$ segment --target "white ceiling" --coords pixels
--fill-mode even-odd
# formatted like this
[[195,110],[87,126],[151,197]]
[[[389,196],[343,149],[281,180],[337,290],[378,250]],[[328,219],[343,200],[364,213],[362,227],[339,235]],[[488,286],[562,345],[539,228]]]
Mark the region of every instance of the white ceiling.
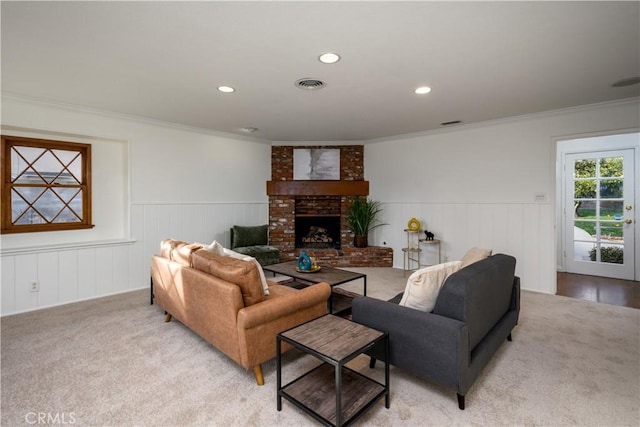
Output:
[[[470,123],[639,96],[639,84],[620,88],[610,87],[617,80],[640,76],[640,2],[240,2],[1,2],[2,92],[242,135],[244,126],[260,128],[252,136],[274,141],[333,141],[364,140],[442,128],[441,123],[455,120]],[[327,83],[324,89],[306,92],[293,86],[299,78],[317,78]],[[320,64],[316,56],[326,51],[338,52],[343,60],[333,65]],[[415,96],[413,88],[423,85],[432,86],[430,95]],[[234,86],[237,92],[227,95],[215,89],[220,85]]]

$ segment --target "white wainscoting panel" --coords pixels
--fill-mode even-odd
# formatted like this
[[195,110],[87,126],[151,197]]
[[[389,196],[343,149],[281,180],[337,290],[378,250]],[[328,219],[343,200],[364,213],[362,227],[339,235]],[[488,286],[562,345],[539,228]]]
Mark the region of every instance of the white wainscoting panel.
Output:
[[[229,229],[234,225],[259,225],[268,223],[268,202],[231,203],[154,204],[136,204],[131,207],[131,242],[97,243],[93,245],[84,243],[78,247],[66,246],[59,249],[48,247],[19,250],[3,249],[1,261],[1,297],[0,307],[2,316],[149,287],[150,256],[159,252],[160,241],[166,238],[174,238],[191,242],[210,243],[215,239],[228,246],[230,242]],[[30,283],[37,280],[41,289],[37,292],[30,292]]]
[[[442,262],[461,259],[468,249],[475,247],[491,248],[494,253],[505,253],[513,256],[517,259],[516,273],[521,279],[523,289],[555,294],[555,247],[553,231],[554,211],[552,204],[526,203],[420,203],[388,202],[383,204],[383,222],[389,224],[377,229],[373,235],[373,244],[391,246],[394,250],[394,267],[403,268],[403,253],[401,249],[407,245],[405,229],[410,218],[414,217],[420,220],[422,227],[434,233],[437,239],[441,239]],[[426,264],[433,264],[435,260],[432,247],[422,245],[421,261]]]
[[80,258],[79,251],[75,250],[59,251],[59,283],[65,284],[59,288],[59,297],[60,301],[73,301],[79,299],[79,279],[80,275],[79,268],[80,264],[79,260]]
[[[82,246],[77,248],[50,249],[2,254],[1,277],[2,281],[1,304],[2,316],[149,287],[150,256],[158,252],[160,240],[168,237],[194,242],[209,243],[216,239],[228,247],[230,242],[229,230],[232,225],[257,225],[267,223],[268,202],[243,203],[137,204],[131,208],[131,244],[115,243],[111,245]],[[474,203],[411,203],[392,202],[383,204],[383,221],[389,224],[376,230],[372,236],[372,244],[394,248],[394,267],[403,267],[403,255],[401,248],[406,246],[406,235],[403,231],[411,217],[417,217],[425,228],[435,233],[442,242],[442,261],[460,259],[470,247],[484,247],[515,256],[517,260],[516,274],[521,277],[523,289],[555,294],[555,266],[553,232],[554,213],[551,204],[519,203],[490,204]],[[433,263],[435,254],[424,246],[423,263]],[[40,292],[30,292],[30,282],[39,280]]]

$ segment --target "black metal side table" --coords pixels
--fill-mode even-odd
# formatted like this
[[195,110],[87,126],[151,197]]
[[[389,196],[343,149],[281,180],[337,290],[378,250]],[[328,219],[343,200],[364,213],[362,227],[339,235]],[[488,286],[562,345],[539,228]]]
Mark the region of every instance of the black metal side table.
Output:
[[[333,315],[326,315],[281,333],[277,335],[277,410],[282,411],[282,398],[286,399],[325,425],[338,427],[350,424],[357,419],[368,409],[384,396],[386,409],[390,407],[389,377],[389,365],[388,361],[389,347],[388,334]],[[282,374],[281,347],[283,341],[302,351],[320,359],[323,363],[282,387]],[[382,384],[345,366],[346,363],[380,343],[385,346],[385,382]]]

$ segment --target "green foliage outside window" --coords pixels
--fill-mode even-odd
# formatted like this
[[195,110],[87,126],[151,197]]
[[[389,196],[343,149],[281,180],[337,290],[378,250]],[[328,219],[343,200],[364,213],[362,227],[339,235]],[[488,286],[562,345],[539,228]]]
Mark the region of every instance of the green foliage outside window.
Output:
[[[606,263],[612,263],[623,264],[623,250],[621,247],[611,246],[603,247],[600,249],[601,253],[601,262]],[[589,253],[591,261],[596,261],[596,253],[597,249],[593,248]]]

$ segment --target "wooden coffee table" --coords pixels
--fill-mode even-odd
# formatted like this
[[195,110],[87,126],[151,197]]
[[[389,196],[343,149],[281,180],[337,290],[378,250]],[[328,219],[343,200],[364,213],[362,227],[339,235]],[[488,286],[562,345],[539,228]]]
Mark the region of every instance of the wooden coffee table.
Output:
[[364,282],[363,291],[363,295],[367,296],[367,279],[366,274],[358,273],[353,272],[337,268],[322,266],[320,270],[316,272],[303,272],[297,271],[297,261],[290,261],[282,263],[268,265],[263,267],[263,270],[290,277],[298,281],[313,284],[324,282],[328,283],[332,288],[333,292],[329,301],[329,313],[334,313],[333,309],[334,305],[335,287],[349,282],[355,280],[362,278]]
[[[277,334],[277,410],[281,411],[283,397],[325,425],[338,427],[352,423],[384,396],[386,409],[390,408],[389,379],[389,347],[388,334],[333,315],[326,315]],[[323,363],[282,387],[282,372],[281,349],[283,341],[302,351],[320,359]],[[346,367],[346,363],[380,343],[383,343],[385,350],[385,384],[380,383]]]

